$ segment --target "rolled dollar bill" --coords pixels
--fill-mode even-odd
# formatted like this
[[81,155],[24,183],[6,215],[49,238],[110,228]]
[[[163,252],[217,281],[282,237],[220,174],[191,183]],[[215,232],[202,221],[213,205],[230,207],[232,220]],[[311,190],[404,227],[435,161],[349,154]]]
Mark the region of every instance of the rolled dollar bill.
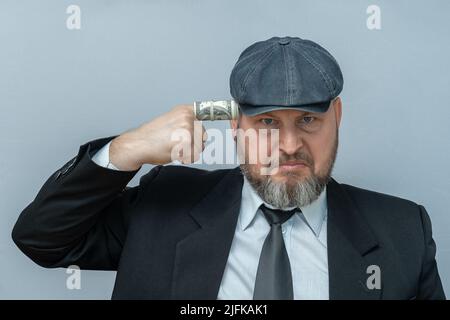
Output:
[[209,101],[198,101],[194,102],[194,112],[197,120],[205,121],[226,120],[233,120],[238,118],[239,111],[238,104],[233,100],[213,100]]

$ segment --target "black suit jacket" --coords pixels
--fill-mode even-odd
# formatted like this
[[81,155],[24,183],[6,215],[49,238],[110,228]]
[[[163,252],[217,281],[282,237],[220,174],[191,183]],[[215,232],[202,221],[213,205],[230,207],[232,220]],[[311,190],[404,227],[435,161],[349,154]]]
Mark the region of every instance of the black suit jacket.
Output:
[[[13,230],[12,237],[19,248],[37,264],[50,268],[77,265],[82,269],[117,270],[113,299],[216,299],[236,226],[240,206],[243,178],[239,168],[209,171],[178,166],[157,166],[141,178],[139,186],[127,188],[127,184],[136,173],[115,171],[97,166],[90,157],[112,138],[104,138],[81,146],[78,155],[49,178],[33,201],[22,212]],[[423,206],[407,200],[339,183],[332,179],[327,186],[328,227],[329,299],[445,299],[435,260],[435,244],[432,237],[430,220]],[[370,289],[365,285],[369,276],[367,269],[371,264],[380,267],[381,289]]]

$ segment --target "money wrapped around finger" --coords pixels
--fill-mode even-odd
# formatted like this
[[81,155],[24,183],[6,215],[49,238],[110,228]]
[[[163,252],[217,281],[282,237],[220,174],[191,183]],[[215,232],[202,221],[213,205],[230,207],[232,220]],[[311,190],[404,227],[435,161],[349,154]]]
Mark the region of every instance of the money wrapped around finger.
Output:
[[194,102],[194,113],[197,120],[205,121],[226,120],[233,120],[238,118],[239,113],[239,109],[238,104],[233,100],[212,100],[210,101],[198,101]]

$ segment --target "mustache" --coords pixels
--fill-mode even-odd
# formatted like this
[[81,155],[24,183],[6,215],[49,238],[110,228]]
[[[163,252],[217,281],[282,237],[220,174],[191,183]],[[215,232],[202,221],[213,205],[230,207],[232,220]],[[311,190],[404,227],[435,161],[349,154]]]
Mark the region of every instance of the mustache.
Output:
[[313,166],[314,163],[312,157],[311,158],[308,154],[299,151],[292,155],[281,154],[279,158],[279,165],[283,165],[285,163],[295,161],[302,162],[309,166]]

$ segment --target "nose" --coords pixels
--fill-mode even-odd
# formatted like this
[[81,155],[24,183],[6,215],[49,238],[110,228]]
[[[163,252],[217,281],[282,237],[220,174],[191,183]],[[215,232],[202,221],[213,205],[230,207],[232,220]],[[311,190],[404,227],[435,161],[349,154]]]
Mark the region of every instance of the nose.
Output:
[[280,130],[280,150],[285,153],[289,155],[295,154],[299,148],[301,148],[303,144],[302,139],[299,133],[295,130],[288,128],[290,129]]

